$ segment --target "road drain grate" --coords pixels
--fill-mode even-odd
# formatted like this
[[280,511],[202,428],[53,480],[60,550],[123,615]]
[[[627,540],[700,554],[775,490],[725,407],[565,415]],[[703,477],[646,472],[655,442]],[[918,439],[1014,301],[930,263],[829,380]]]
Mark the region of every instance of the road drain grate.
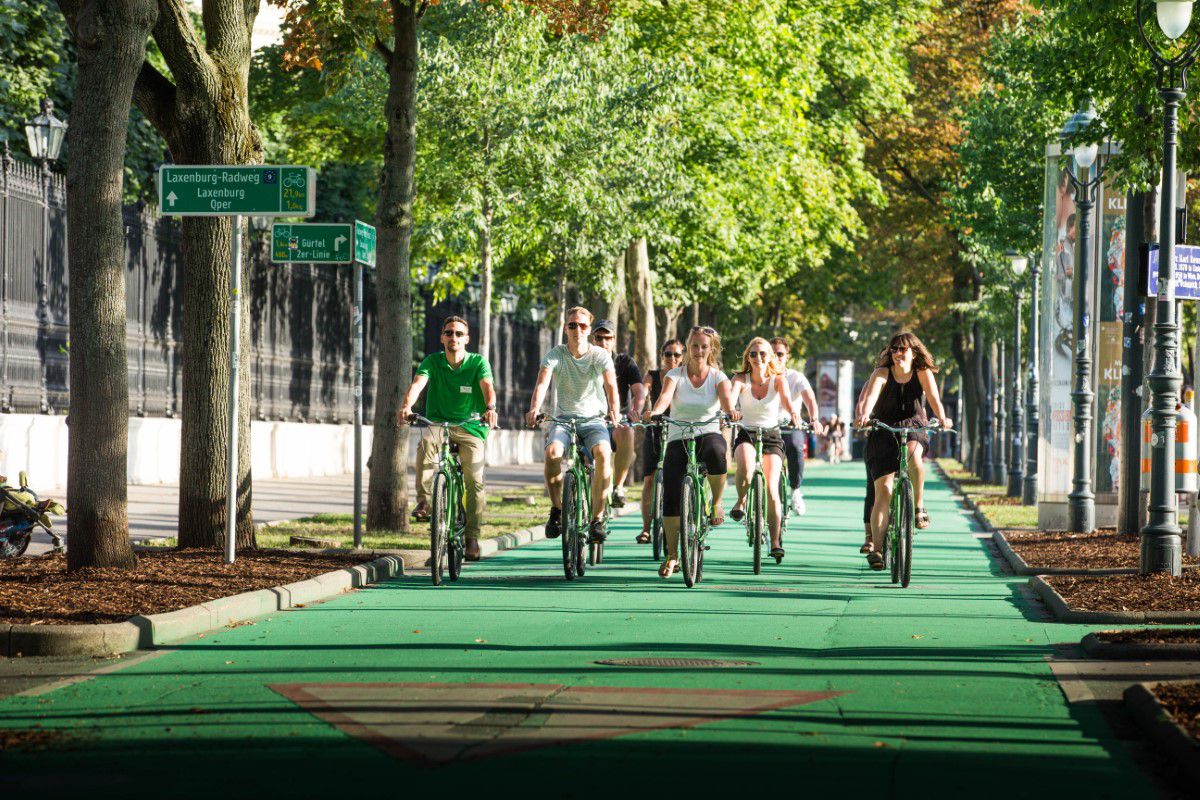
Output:
[[603,665],[629,667],[666,667],[700,669],[739,667],[756,666],[759,662],[749,661],[709,659],[676,658],[633,658],[629,659],[617,659],[601,660],[594,663]]

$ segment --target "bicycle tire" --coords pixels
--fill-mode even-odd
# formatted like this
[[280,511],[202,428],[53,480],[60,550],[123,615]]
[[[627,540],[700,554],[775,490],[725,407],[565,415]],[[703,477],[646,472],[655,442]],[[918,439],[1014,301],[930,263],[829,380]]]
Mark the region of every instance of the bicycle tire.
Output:
[[453,525],[454,535],[452,540],[448,543],[447,550],[448,573],[451,581],[456,582],[460,576],[465,554],[465,509],[461,506],[461,496],[453,504],[457,509]]
[[903,588],[908,588],[911,577],[911,566],[914,514],[914,502],[911,485],[906,482],[901,497],[901,518],[900,533],[902,541],[898,542],[897,550],[900,562],[900,583]]
[[574,539],[577,527],[578,488],[575,474],[569,470],[563,477],[562,500],[560,516],[560,534],[564,572],[567,580],[573,580],[576,576],[576,567],[575,563],[576,551]]
[[439,472],[434,477],[432,488],[432,504],[430,520],[431,577],[434,585],[441,585],[445,567],[449,521],[447,517],[448,493],[445,476]]
[[588,553],[590,533],[590,522],[592,518],[591,488],[594,470],[585,467],[584,475],[585,480],[579,490],[578,498],[581,511],[578,515],[578,521],[574,538],[576,578],[584,576],[586,560],[584,556]]
[[690,479],[685,478],[680,491],[679,522],[677,549],[680,565],[680,570],[683,575],[685,584],[690,588],[693,584],[693,574],[691,568],[692,555],[688,543],[692,535],[692,529],[695,523],[693,508],[695,500]]
[[891,582],[897,585],[900,581],[902,556],[900,545],[901,505],[900,498],[902,494],[902,486],[897,485],[889,509],[889,522],[886,537],[890,558],[889,562]]
[[748,522],[750,529],[753,557],[753,571],[755,575],[761,574],[763,541],[764,533],[764,485],[765,481],[761,473],[756,473],[752,479],[747,499],[749,512]]
[[653,490],[650,520],[652,551],[652,557],[655,562],[660,562],[663,556],[664,546],[664,539],[662,515],[663,499],[662,470],[658,469],[655,474],[653,485]]
[[779,512],[781,536],[786,530],[787,521],[790,514],[790,481],[788,473],[787,465],[785,460],[780,471],[779,486],[779,495],[780,499],[779,508]]

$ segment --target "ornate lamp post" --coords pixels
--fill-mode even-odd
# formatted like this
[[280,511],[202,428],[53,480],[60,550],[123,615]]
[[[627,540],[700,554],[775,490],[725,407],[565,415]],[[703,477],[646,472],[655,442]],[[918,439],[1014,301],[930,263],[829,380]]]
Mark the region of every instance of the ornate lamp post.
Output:
[[[1151,371],[1148,377],[1152,411],[1150,451],[1151,473],[1148,522],[1141,533],[1140,573],[1164,572],[1178,577],[1181,572],[1181,533],[1177,519],[1177,501],[1175,491],[1175,408],[1182,384],[1179,357],[1179,332],[1174,294],[1176,160],[1178,117],[1179,107],[1186,95],[1186,73],[1196,60],[1200,37],[1193,36],[1190,43],[1176,43],[1190,27],[1193,2],[1179,0],[1161,1],[1139,0],[1137,8],[1138,28],[1157,69],[1159,92],[1164,104],[1163,166],[1160,206],[1158,294],[1154,329],[1155,345]],[[1150,5],[1155,6],[1159,30],[1168,42],[1162,42],[1147,26]]]
[[[1015,329],[1013,363],[1013,375],[1012,430],[1010,467],[1008,476],[1007,497],[1022,497],[1022,487],[1025,477],[1025,442],[1024,421],[1022,415],[1020,383],[1021,378],[1022,288],[1022,278],[1028,266],[1028,259],[1012,250],[1006,253],[1015,279],[1014,285],[1016,300],[1014,315]],[[1036,295],[1032,301],[1036,305]]]
[[[1091,174],[1098,155],[1098,144],[1076,144],[1072,151],[1074,166],[1066,171],[1075,191],[1075,201],[1078,209],[1079,231],[1076,248],[1073,281],[1074,298],[1073,343],[1075,350],[1075,365],[1073,389],[1071,395],[1073,401],[1074,455],[1072,490],[1068,496],[1069,512],[1069,531],[1089,533],[1095,530],[1095,498],[1091,479],[1092,406],[1094,399],[1090,332],[1092,320],[1090,300],[1092,233],[1092,213],[1098,188],[1103,179],[1103,168],[1099,167]],[[1090,107],[1073,115],[1062,131],[1063,142],[1084,135],[1097,116]]]
[[999,485],[1005,481],[1008,468],[1006,461],[1007,433],[1006,423],[1007,417],[1006,395],[1005,384],[1010,378],[1006,373],[1005,340],[1001,337],[997,337],[996,362],[994,369],[996,413],[995,431],[993,438],[993,453],[994,461],[992,470],[993,482]]
[[1038,479],[1038,461],[1040,410],[1039,384],[1040,366],[1039,341],[1040,337],[1039,322],[1039,305],[1040,301],[1039,284],[1040,268],[1037,254],[1032,258],[1031,283],[1030,337],[1029,374],[1027,389],[1027,407],[1026,466],[1022,496],[1022,505],[1033,505],[1037,504]]

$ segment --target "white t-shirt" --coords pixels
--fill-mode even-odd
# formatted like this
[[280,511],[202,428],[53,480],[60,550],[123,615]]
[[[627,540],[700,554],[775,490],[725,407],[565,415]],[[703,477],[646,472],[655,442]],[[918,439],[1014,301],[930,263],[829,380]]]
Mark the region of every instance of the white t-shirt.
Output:
[[743,383],[733,385],[742,387],[738,397],[738,405],[742,415],[742,424],[753,428],[773,428],[779,425],[782,412],[780,396],[776,390],[776,383],[777,375],[768,377],[766,395],[760,400],[753,395],[752,387],[748,375]]
[[812,387],[810,382],[803,373],[793,369],[788,369],[785,373],[785,380],[789,389],[793,402],[799,406],[801,394],[806,391],[812,391]]
[[[686,373],[686,366],[681,366],[668,371],[664,377],[664,382],[667,377],[675,379],[676,385],[671,404],[670,417],[685,421],[697,421],[709,419],[719,412],[720,404],[717,392],[717,386],[728,378],[723,371],[710,367],[708,375],[699,388],[695,387]],[[713,422],[699,428],[687,429],[674,425],[668,427],[668,442],[679,440],[686,436],[699,436],[707,433],[720,431],[720,422]]]
[[582,357],[576,358],[570,352],[568,345],[562,344],[552,348],[542,360],[541,367],[552,369],[556,392],[555,415],[580,418],[601,416],[607,413],[608,402],[604,392],[603,376],[605,372],[615,372],[612,358],[607,349],[590,344]]

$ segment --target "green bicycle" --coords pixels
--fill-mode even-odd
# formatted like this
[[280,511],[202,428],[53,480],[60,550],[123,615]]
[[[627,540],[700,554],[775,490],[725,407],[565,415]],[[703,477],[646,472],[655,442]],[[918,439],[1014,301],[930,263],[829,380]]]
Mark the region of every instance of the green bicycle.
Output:
[[460,575],[465,553],[466,518],[464,506],[464,480],[458,456],[458,446],[450,441],[449,429],[481,419],[477,414],[461,422],[435,422],[414,413],[410,418],[427,427],[443,429],[436,473],[433,480],[430,519],[430,543],[432,580],[434,585],[441,585],[444,571],[448,569],[450,580],[457,581]]
[[[662,511],[663,505],[663,472],[666,450],[665,442],[659,449],[659,458],[653,478],[649,521],[652,550],[652,558],[656,563],[662,559],[665,548]],[[662,426],[657,423],[632,422],[631,426],[649,429],[659,429],[660,435]]]
[[[537,419],[538,423],[548,421],[569,429],[570,443],[563,456],[563,478],[561,512],[561,538],[564,573],[568,581],[585,575],[584,549],[587,542],[592,511],[591,486],[594,469],[590,454],[586,452],[577,432],[577,426],[583,423],[598,421],[602,417],[584,418],[562,417],[549,417],[540,414]],[[603,543],[592,543],[588,545],[588,559],[592,565],[600,564],[603,557]]]
[[[731,427],[744,429],[754,437],[755,455],[754,471],[747,491],[746,500],[745,522],[748,542],[753,554],[752,560],[753,574],[761,574],[762,555],[763,548],[767,541],[767,500],[765,475],[763,469],[763,437],[770,428],[747,426],[740,423],[731,423]],[[780,530],[782,534],[786,529],[789,506],[785,499],[789,483],[786,459],[783,459],[780,472],[779,497]],[[799,430],[808,431],[808,424],[802,421]],[[782,563],[782,556],[776,556],[776,564]]]
[[707,420],[696,422],[676,420],[665,416],[656,417],[655,421],[664,424],[663,437],[663,451],[665,455],[667,435],[666,424],[672,424],[686,430],[683,440],[687,456],[687,466],[680,492],[680,517],[678,546],[681,570],[686,587],[693,588],[702,578],[704,553],[708,550],[705,540],[711,528],[710,518],[712,499],[708,484],[706,467],[698,461],[696,453],[696,430],[713,423],[727,421],[726,415],[719,414]]
[[883,544],[885,565],[890,569],[892,583],[899,583],[903,589],[909,586],[911,576],[913,535],[915,515],[913,492],[907,469],[909,454],[907,446],[910,434],[916,431],[933,433],[953,431],[941,428],[937,419],[922,427],[893,427],[873,418],[864,430],[881,430],[895,435],[899,449],[899,466],[896,483],[890,503],[888,528],[885,534]]

